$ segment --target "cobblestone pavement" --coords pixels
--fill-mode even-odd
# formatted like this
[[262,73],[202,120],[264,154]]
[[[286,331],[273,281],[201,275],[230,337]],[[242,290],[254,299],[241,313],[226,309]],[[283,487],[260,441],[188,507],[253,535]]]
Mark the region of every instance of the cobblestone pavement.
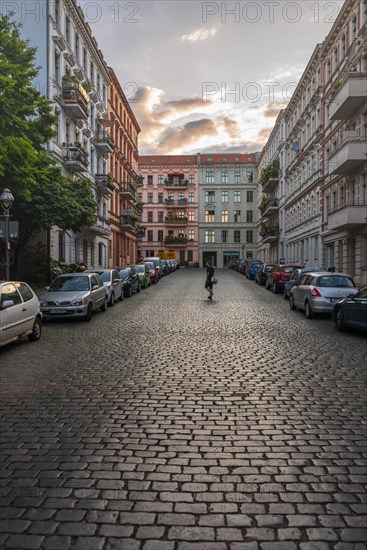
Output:
[[150,288],[93,317],[91,323],[67,322],[46,324],[41,342],[13,344],[0,350],[2,433],[1,450],[1,548],[29,549],[152,550],[366,550],[366,400],[367,338],[359,332],[339,334],[328,316],[308,321],[300,311],[290,311],[288,302],[230,270],[217,271],[219,280],[212,303],[206,299],[203,269],[181,270]]

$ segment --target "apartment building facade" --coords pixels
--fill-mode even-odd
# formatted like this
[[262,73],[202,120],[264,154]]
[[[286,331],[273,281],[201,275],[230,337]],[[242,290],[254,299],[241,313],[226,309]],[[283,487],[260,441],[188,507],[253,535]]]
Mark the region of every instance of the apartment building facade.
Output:
[[[351,0],[344,3],[330,32],[323,43],[316,47],[287,107],[281,115],[283,120],[284,142],[279,141],[279,117],[271,135],[260,156],[259,172],[261,181],[263,171],[268,170],[268,184],[259,186],[261,194],[269,190],[269,197],[259,197],[260,222],[267,221],[266,202],[282,196],[280,182],[274,176],[274,159],[278,164],[279,170],[278,177],[283,176],[283,208],[271,215],[279,217],[279,247],[277,256],[286,261],[295,261],[310,267],[334,268],[351,274],[359,286],[367,284],[367,71],[367,0]],[[259,256],[272,261],[276,253],[276,234],[273,234],[274,244],[270,245],[267,253],[262,239],[259,248]]]
[[198,155],[199,184],[199,249],[198,254],[200,266],[204,266],[207,259],[211,261],[213,265],[219,268],[227,267],[231,260],[237,258],[255,258],[257,254],[257,223],[258,219],[257,200],[257,155],[253,154],[206,154]]
[[181,265],[195,265],[198,261],[198,170],[196,155],[178,155],[146,156],[139,157],[139,173],[143,180],[143,187],[139,189],[138,200],[143,203],[142,226],[145,232],[141,241],[140,252],[141,256],[155,256],[162,251],[169,251],[175,254]]
[[324,128],[322,145],[323,149],[323,158],[324,180],[322,190],[322,233],[325,265],[347,272],[354,277],[358,285],[367,285],[367,4],[366,0],[352,0],[345,3],[323,46],[322,59],[323,108]]
[[112,177],[113,185],[109,206],[109,217],[111,225],[111,234],[109,250],[109,267],[123,266],[136,261],[138,257],[138,225],[139,205],[137,201],[137,193],[140,182],[138,171],[138,136],[140,132],[140,128],[113,69],[109,67],[109,73],[111,81],[108,104],[110,133],[114,143],[114,147],[110,160],[110,173]]
[[[108,89],[111,83],[108,67],[81,9],[74,0],[55,0],[44,4],[36,3],[34,10],[21,20],[23,37],[29,39],[31,46],[36,48],[36,63],[41,69],[35,86],[52,101],[57,120],[55,127],[55,136],[48,144],[48,152],[60,165],[64,174],[71,179],[87,178],[91,183],[93,194],[97,204],[95,223],[77,234],[70,231],[62,231],[55,227],[50,231],[48,236],[38,235],[36,240],[47,243],[49,257],[68,263],[82,262],[90,268],[103,268],[108,266],[108,255],[111,226],[109,218],[109,202],[114,186],[110,173],[110,158],[114,145],[109,133],[108,122]],[[13,16],[21,17],[21,10]]]

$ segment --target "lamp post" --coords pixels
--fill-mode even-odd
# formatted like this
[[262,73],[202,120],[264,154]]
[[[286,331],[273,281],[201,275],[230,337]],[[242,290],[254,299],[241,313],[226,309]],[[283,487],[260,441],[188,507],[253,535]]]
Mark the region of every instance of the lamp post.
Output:
[[7,188],[2,191],[0,198],[0,202],[2,209],[3,207],[3,212],[5,220],[5,250],[6,256],[5,255],[6,272],[6,280],[9,280],[10,276],[10,249],[9,232],[10,234],[9,227],[9,222],[10,216],[9,211],[14,201],[14,198],[10,190]]

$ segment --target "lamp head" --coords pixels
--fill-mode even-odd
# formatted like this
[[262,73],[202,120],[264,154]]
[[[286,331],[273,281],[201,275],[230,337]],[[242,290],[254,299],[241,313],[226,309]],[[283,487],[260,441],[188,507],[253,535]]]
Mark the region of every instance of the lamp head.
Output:
[[5,188],[2,192],[0,196],[0,203],[4,210],[8,210],[11,208],[13,201],[14,203],[14,198],[11,192],[8,188]]

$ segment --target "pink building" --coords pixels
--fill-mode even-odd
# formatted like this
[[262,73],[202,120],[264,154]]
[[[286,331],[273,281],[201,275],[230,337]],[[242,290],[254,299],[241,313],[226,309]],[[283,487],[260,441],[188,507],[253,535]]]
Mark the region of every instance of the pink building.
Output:
[[140,252],[142,256],[154,256],[161,251],[174,251],[181,265],[187,264],[192,265],[198,262],[198,168],[196,155],[159,155],[157,156],[140,156],[139,161],[139,172],[144,179],[143,187],[139,189],[139,198],[144,204],[143,208],[142,223],[146,229],[140,245]]

